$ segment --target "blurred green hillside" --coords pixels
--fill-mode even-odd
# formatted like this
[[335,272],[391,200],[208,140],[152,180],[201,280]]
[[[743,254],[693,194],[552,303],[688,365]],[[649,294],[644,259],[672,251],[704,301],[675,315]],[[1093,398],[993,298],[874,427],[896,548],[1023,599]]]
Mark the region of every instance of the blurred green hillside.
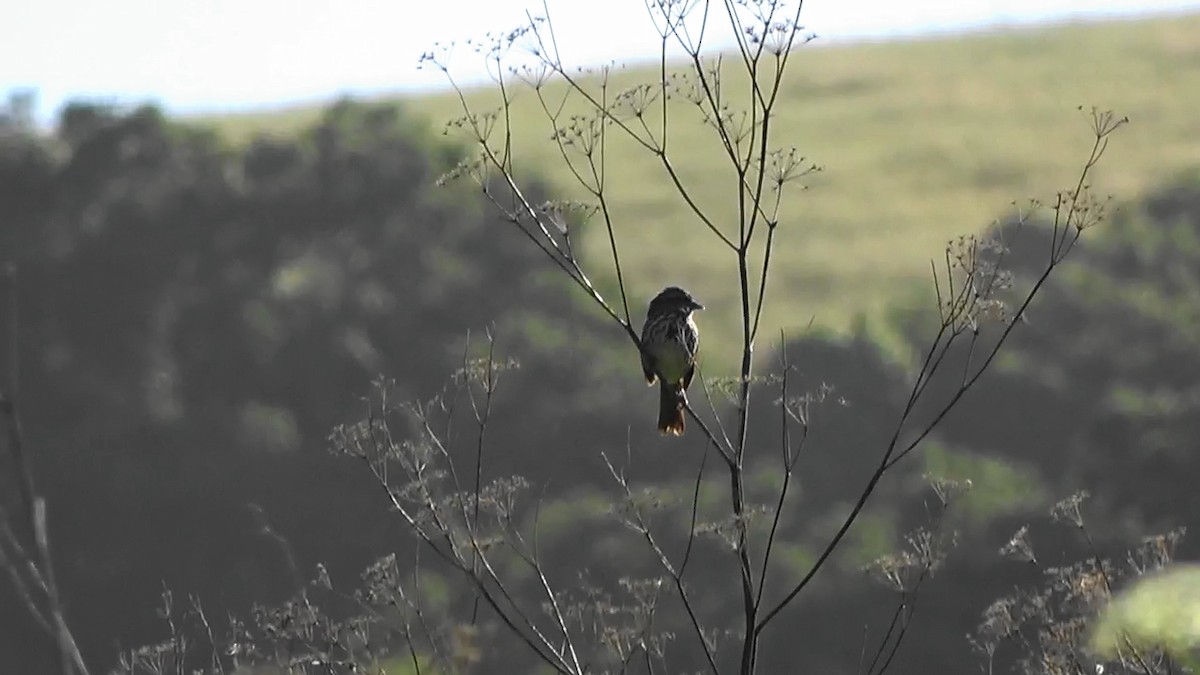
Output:
[[[1047,199],[1074,179],[1090,143],[1086,117],[1076,107],[1112,109],[1133,119],[1093,181],[1099,192],[1131,200],[1186,166],[1200,162],[1200,121],[1187,97],[1200,98],[1200,14],[1139,21],[1068,25],[916,41],[824,47],[812,42],[791,64],[776,129],[776,144],[791,143],[826,170],[810,179],[811,190],[795,195],[782,223],[765,335],[784,327],[796,332],[808,324],[845,331],[860,313],[874,326],[881,311],[928,282],[929,261],[950,237],[982,229],[1030,197]],[[626,144],[613,144],[610,181],[625,264],[638,304],[669,280],[686,284],[710,307],[703,318],[709,363],[732,364],[715,346],[737,336],[736,289],[728,283],[733,258],[720,255],[718,242],[698,230],[653,158]],[[712,213],[732,219],[732,179],[695,111],[681,106],[673,120],[675,161]],[[567,194],[581,195],[548,139],[551,130],[530,91],[521,92],[514,115],[519,167],[536,168]],[[297,109],[211,120],[227,138],[239,142],[264,131],[288,135],[317,119],[320,109]],[[437,124],[461,115],[455,96],[440,93],[406,101]],[[656,78],[653,65],[619,70],[612,83],[619,89]],[[481,112],[495,105],[494,92],[486,89],[468,91],[470,105]],[[596,259],[592,276],[604,280],[611,266],[606,259]],[[608,246],[588,245],[584,250],[606,257]],[[688,260],[706,260],[705,266],[687,265]],[[725,259],[728,270],[711,262]],[[590,236],[605,237],[599,227]]]
[[[212,617],[294,597],[318,562],[328,569],[336,597],[365,583],[360,571],[389,552],[410,561],[414,542],[359,458],[330,455],[330,429],[364,420],[363,396],[379,373],[395,381],[389,401],[446,402],[452,459],[488,480],[521,475],[539,495],[527,501],[555,587],[577,587],[586,569],[611,592],[621,579],[660,576],[658,561],[618,517],[621,499],[600,453],[641,487],[667,496],[655,521],[671,551],[683,550],[703,436],[663,440],[653,427],[653,391],[643,387],[630,345],[468,186],[435,187],[462,150],[432,133],[454,112],[444,95],[395,105],[349,101],[274,115],[179,121],[150,105],[129,111],[81,101],[65,108],[50,135],[0,109],[0,251],[20,268],[16,313],[0,309],[0,336],[17,330],[23,422],[47,502],[62,591],[86,657],[111,665],[117,646],[151,644],[165,635],[154,611],[164,586],[203,598]],[[929,325],[912,300],[946,237],[982,229],[1024,195],[1048,196],[1076,176],[1090,139],[1079,104],[1112,107],[1133,117],[1096,174],[1097,187],[1117,194],[1122,211],[1074,252],[1004,348],[1010,367],[992,372],[880,486],[830,564],[774,631],[761,655],[764,672],[860,673],[864,624],[874,637],[888,632],[894,589],[864,582],[862,563],[901,544],[901,534],[930,523],[928,473],[976,485],[945,523],[961,532],[960,545],[927,594],[894,673],[969,673],[979,664],[963,634],[995,599],[1043,573],[995,553],[1026,523],[1039,537],[1049,502],[1082,489],[1097,495],[1086,507],[1102,553],[1200,514],[1195,443],[1200,431],[1200,180],[1193,105],[1198,17],[903,44],[806,50],[795,65],[779,133],[829,168],[787,213],[768,325],[846,330],[862,315],[906,352],[881,353],[872,333],[791,335],[786,349],[798,367],[793,391],[816,403],[779,530],[767,598],[803,577],[856,498],[906,409],[913,372],[888,357],[927,348]],[[708,358],[726,364],[735,303],[708,235],[696,236],[652,164],[615,145],[613,195],[635,303],[669,280],[688,284],[710,308],[702,318]],[[739,574],[719,534],[726,484],[705,473],[697,503],[705,534],[689,572],[706,626],[735,628]],[[781,435],[775,385],[764,381],[751,398],[745,493],[753,504],[775,505]],[[44,673],[56,653],[10,583],[0,587],[0,671]],[[461,388],[464,359],[488,349],[480,333],[493,326],[498,356],[519,358],[521,369],[505,374],[485,443]],[[684,108],[673,140],[688,179],[719,215],[727,179]],[[517,138],[534,201],[568,190],[524,95]],[[920,430],[998,332],[950,351],[905,430]],[[1026,228],[1020,240],[1002,227],[1019,288],[1041,271],[1048,245],[1046,228]],[[435,566],[421,577],[449,621],[474,611],[468,588]],[[531,672],[527,653],[485,630],[479,640],[489,672]],[[1037,553],[1055,567],[1096,553],[1091,538],[1070,550],[1050,531]],[[542,581],[519,566],[510,572],[516,598],[541,607]],[[0,508],[17,513],[22,502],[5,454],[0,452]],[[688,673],[705,666],[687,644],[678,663]],[[396,438],[424,439],[406,417],[396,420]],[[606,247],[594,237],[576,250],[603,257]],[[592,276],[603,280],[608,264],[597,257]],[[470,93],[472,105],[487,106],[487,91]],[[666,630],[691,631],[681,614]]]

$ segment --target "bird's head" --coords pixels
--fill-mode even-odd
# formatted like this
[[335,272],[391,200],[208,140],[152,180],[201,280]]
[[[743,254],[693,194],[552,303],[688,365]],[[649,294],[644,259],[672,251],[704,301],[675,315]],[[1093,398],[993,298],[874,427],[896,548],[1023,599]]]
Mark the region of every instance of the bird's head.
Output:
[[704,310],[703,305],[696,301],[689,293],[678,287],[670,286],[661,291],[650,303],[648,315],[654,315],[666,312],[677,312],[690,313],[697,310]]

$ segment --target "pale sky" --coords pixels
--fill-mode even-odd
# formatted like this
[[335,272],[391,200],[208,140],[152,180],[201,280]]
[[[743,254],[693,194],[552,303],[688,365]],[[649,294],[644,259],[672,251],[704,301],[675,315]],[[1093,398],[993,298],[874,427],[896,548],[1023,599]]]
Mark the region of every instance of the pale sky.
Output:
[[[331,97],[339,94],[422,89],[445,84],[441,74],[417,69],[419,55],[438,41],[459,41],[519,25],[527,9],[541,14],[542,0],[12,0],[0,12],[0,95],[15,88],[37,89],[40,117],[45,119],[68,98],[93,95],[123,102],[155,101],[176,113],[237,110]],[[808,30],[819,35],[818,44],[986,28],[1045,21],[1200,9],[1200,0],[806,0],[801,19]],[[643,59],[657,51],[657,38],[647,17],[644,0],[546,0],[566,59],[579,65]],[[479,78],[478,59],[457,60],[454,71],[465,81]]]

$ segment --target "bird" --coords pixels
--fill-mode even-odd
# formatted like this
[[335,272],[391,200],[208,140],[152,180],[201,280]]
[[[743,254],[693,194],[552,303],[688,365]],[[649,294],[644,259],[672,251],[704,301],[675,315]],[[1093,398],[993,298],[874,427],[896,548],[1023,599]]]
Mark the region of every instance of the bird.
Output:
[[640,340],[641,364],[648,386],[658,382],[660,386],[660,402],[657,429],[664,435],[682,436],[685,428],[683,407],[686,403],[686,391],[693,378],[699,342],[699,333],[692,315],[694,311],[705,309],[687,291],[675,286],[667,286],[650,301]]

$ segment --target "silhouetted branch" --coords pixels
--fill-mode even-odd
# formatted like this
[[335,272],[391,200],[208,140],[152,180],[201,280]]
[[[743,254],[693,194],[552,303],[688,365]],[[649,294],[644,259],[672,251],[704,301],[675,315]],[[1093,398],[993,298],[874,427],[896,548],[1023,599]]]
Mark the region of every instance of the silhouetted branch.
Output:
[[[60,668],[64,675],[88,675],[88,671],[64,617],[51,558],[45,500],[38,495],[26,448],[17,406],[19,363],[19,329],[17,269],[14,263],[6,263],[3,270],[9,316],[9,387],[7,392],[0,391],[0,414],[7,428],[8,450],[16,470],[20,495],[36,558],[26,550],[8,524],[7,514],[0,510],[0,521],[9,550],[0,554],[22,598],[27,600],[31,613],[39,625],[49,629],[57,644]],[[31,586],[38,589],[44,600],[45,608],[38,608],[29,592]]]

